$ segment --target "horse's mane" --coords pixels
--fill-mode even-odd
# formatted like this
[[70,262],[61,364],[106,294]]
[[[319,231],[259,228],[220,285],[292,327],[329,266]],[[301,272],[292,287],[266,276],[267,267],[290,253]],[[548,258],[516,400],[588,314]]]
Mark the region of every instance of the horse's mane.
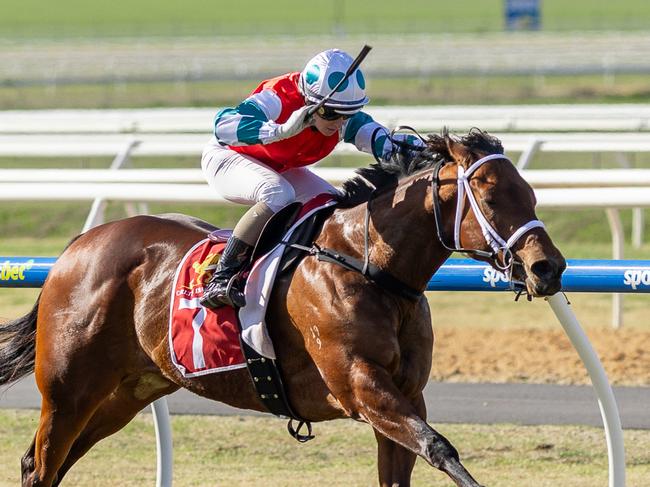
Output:
[[368,201],[374,191],[397,186],[400,180],[406,177],[428,169],[441,160],[454,160],[448,149],[448,142],[452,141],[462,144],[470,151],[491,154],[504,152],[501,142],[495,137],[477,128],[472,128],[467,135],[461,137],[451,134],[446,128],[439,134],[430,134],[425,141],[425,149],[421,151],[401,150],[396,151],[389,160],[381,160],[354,172],[358,175],[344,182],[342,192],[337,198],[340,207],[346,208],[353,207]]

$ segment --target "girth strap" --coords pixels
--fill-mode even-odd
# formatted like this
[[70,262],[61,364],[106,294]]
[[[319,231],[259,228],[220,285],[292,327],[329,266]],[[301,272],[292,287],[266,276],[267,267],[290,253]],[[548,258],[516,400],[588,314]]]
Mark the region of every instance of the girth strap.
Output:
[[[262,356],[244,341],[240,340],[242,351],[246,360],[247,367],[258,395],[265,407],[274,415],[288,417],[289,421],[287,427],[290,434],[298,441],[303,443],[314,438],[310,422],[299,416],[292,408],[286,395],[280,372],[276,361]],[[303,424],[307,429],[307,434],[300,434]],[[299,424],[297,428],[292,427],[295,419]]]
[[349,270],[357,272],[361,274],[381,287],[395,294],[410,300],[415,301],[419,300],[423,293],[414,289],[367,260],[364,262],[349,255],[326,248],[321,248],[315,244],[311,247],[307,247],[291,243],[291,247],[297,248],[315,256],[320,261],[332,263],[339,265]]

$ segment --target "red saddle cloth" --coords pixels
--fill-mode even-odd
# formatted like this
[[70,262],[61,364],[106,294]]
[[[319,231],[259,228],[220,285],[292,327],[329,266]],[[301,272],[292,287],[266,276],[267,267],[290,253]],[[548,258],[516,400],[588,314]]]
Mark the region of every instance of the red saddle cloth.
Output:
[[203,295],[204,287],[213,271],[225,246],[225,242],[215,242],[206,238],[198,243],[188,251],[178,267],[173,286],[170,308],[169,339],[172,360],[184,377],[193,377],[245,367],[245,360],[241,351],[236,311],[232,307],[224,306],[214,311],[206,309],[199,304],[199,298]]
[[[179,265],[173,284],[170,308],[169,335],[170,350],[172,361],[184,377],[195,377],[223,371],[246,367],[239,339],[239,329],[240,323],[244,330],[242,339],[257,352],[270,358],[275,358],[273,347],[265,330],[265,314],[278,264],[285,248],[276,248],[258,259],[252,269],[246,285],[246,295],[247,305],[239,311],[227,306],[210,311],[199,304],[199,300],[224,248],[231,231],[219,230],[192,247],[184,257]],[[334,204],[331,194],[320,194],[305,204],[289,234],[309,216]]]

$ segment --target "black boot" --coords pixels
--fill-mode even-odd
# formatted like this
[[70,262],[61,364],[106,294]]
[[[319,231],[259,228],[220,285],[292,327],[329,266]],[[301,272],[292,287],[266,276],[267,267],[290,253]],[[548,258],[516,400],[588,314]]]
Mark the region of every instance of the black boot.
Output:
[[200,299],[200,304],[205,307],[215,309],[227,305],[240,308],[245,305],[245,301],[243,291],[235,287],[236,275],[247,262],[251,255],[253,247],[234,236],[231,236],[225,248],[212,277],[209,282],[205,287],[203,296]]

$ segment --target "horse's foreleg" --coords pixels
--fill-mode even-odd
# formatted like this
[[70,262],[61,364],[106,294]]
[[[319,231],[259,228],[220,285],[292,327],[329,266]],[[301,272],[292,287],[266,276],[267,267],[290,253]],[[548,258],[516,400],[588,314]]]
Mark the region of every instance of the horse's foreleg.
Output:
[[[423,418],[419,409],[400,392],[394,384],[390,375],[385,369],[366,362],[356,362],[351,373],[352,394],[348,398],[352,410],[371,425],[380,434],[423,458],[431,465],[448,474],[459,487],[481,487],[460,462],[457,451],[446,438],[429,426]],[[339,399],[345,397],[344,393]]]

